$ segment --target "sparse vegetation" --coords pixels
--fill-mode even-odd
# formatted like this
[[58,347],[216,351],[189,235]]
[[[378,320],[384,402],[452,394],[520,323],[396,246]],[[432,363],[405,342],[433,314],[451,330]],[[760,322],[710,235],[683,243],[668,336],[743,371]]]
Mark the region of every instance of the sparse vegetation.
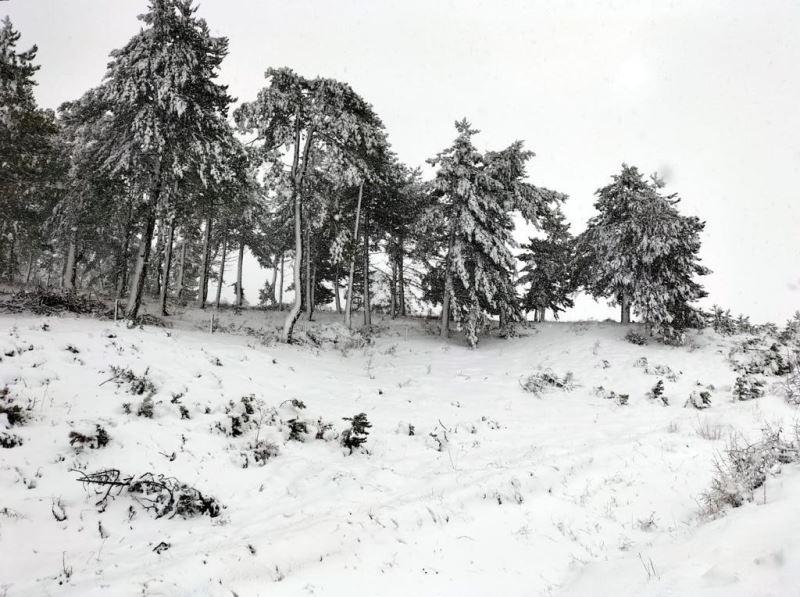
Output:
[[571,391],[575,388],[573,372],[567,372],[564,376],[560,376],[549,369],[529,375],[523,382],[520,382],[522,389],[539,397],[545,392],[552,389],[559,389],[565,391]]

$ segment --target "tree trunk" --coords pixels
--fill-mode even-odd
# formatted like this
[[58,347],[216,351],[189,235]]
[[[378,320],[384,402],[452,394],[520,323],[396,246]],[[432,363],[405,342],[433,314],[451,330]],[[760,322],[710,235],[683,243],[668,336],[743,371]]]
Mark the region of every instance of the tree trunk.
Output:
[[546,320],[546,308],[544,307],[539,307],[539,321],[541,322],[545,322]]
[[621,324],[629,324],[631,320],[631,308],[629,296],[625,292],[621,296]]
[[337,314],[341,314],[342,312],[340,293],[339,281],[340,277],[340,266],[338,261],[335,266],[334,278],[333,283],[333,288],[335,301],[335,305]]
[[136,321],[141,304],[151,250],[151,246],[155,223],[155,214],[161,191],[160,165],[156,171],[156,181],[153,191],[148,199],[146,218],[137,257],[134,279],[130,291],[126,314],[126,318],[132,321]]
[[76,236],[77,234],[76,229],[71,229],[64,273],[63,284],[62,283],[63,288],[70,290],[74,290],[76,285],[77,267],[77,261],[76,257],[77,247]]
[[[239,250],[237,264],[236,300],[236,307],[241,308],[243,304],[243,264],[245,249],[245,245],[242,239],[240,239]],[[273,290],[274,288],[274,279],[273,281]]]
[[187,242],[185,238],[181,241],[181,249],[178,274],[176,283],[177,287],[176,297],[180,302],[184,289],[184,279],[186,255],[186,246]]
[[283,309],[283,291],[285,283],[284,275],[285,257],[283,251],[280,255],[280,279],[281,283],[279,288],[278,297],[279,310],[282,311]]
[[312,254],[310,239],[310,227],[309,218],[305,217],[305,244],[306,248],[305,265],[305,293],[306,299],[305,303],[307,317],[309,321],[313,318],[312,276],[312,268],[311,264],[312,258]]
[[29,255],[29,259],[26,272],[25,284],[28,285],[31,278],[36,255],[34,250],[32,247]]
[[160,297],[161,291],[163,272],[162,263],[162,259],[164,252],[164,220],[162,218],[157,221],[157,227],[158,233],[155,251],[156,265],[156,270],[154,279],[155,283],[154,295]]
[[279,262],[278,260],[283,258],[282,253],[281,256],[277,255],[273,258],[272,267],[271,294],[270,300],[273,306],[278,305],[278,297],[277,299],[278,291],[276,286],[277,284]]
[[295,324],[300,315],[302,307],[302,276],[303,254],[303,246],[301,214],[301,202],[297,188],[293,190],[294,215],[295,251],[293,271],[294,287],[295,294],[294,303],[285,320],[282,336],[284,342],[291,342],[293,330]]
[[13,283],[15,275],[17,269],[17,257],[15,253],[16,241],[16,236],[12,233],[10,241],[9,253],[8,266],[8,279],[9,283]]
[[219,277],[216,294],[215,305],[215,309],[219,311],[222,290],[224,279],[224,273],[226,256],[227,248],[227,235],[223,237],[222,246],[222,250],[220,268]]
[[355,264],[356,255],[358,246],[358,239],[360,215],[363,192],[363,180],[359,186],[359,190],[354,228],[353,241],[353,248],[350,261],[347,292],[345,312],[345,323],[349,329],[352,327],[352,298]]
[[174,221],[172,218],[169,223],[166,238],[166,243],[164,251],[163,278],[160,290],[160,307],[161,315],[165,316],[169,315],[166,308],[169,286],[169,280],[171,265],[173,248],[174,232]]
[[363,275],[363,288],[364,326],[368,333],[371,327],[371,313],[370,290],[370,265],[369,242],[369,227],[368,213],[365,209],[364,220],[364,224],[363,237],[364,241],[363,248],[363,258],[364,262],[363,266],[364,270]]
[[210,215],[206,220],[206,224],[204,233],[202,254],[200,275],[198,291],[197,304],[199,308],[204,309],[206,304],[209,266],[210,248],[212,221]]
[[313,317],[315,309],[315,302],[316,280],[317,265],[314,264],[310,275],[311,281],[309,292],[308,294],[309,298],[309,319],[310,321]]
[[391,317],[393,320],[396,316],[396,312],[397,280],[397,264],[396,259],[393,259],[391,265],[392,276],[390,286],[390,309]]
[[296,115],[295,122],[294,157],[291,171],[292,197],[294,212],[295,249],[294,270],[295,299],[293,307],[285,318],[282,339],[286,343],[291,343],[294,326],[301,313],[302,305],[302,268],[303,260],[302,209],[302,199],[301,195],[302,185],[309,159],[310,151],[314,133],[313,128],[308,130],[303,148],[302,169],[300,165],[300,143],[301,133],[298,119],[300,115]]
[[444,292],[441,319],[441,329],[440,333],[443,338],[447,338],[449,334],[450,308],[450,296],[452,292],[451,265],[451,257],[455,242],[455,227],[452,223],[448,243],[448,249],[445,266],[445,271]]
[[398,239],[398,264],[397,262],[398,279],[399,307],[401,316],[405,318],[406,314],[405,287],[404,270],[404,240],[402,236]]

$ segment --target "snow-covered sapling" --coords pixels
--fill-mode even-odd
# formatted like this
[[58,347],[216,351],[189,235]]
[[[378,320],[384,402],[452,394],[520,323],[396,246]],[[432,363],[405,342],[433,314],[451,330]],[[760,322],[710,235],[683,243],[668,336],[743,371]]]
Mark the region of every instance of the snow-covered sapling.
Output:
[[745,401],[759,398],[764,395],[764,382],[750,375],[744,374],[737,377],[733,391],[734,399],[741,401]]
[[668,398],[665,394],[664,385],[663,380],[659,379],[654,387],[649,391],[648,396],[652,399],[656,400],[657,399],[661,401],[664,406],[668,406],[669,402]]
[[97,423],[94,433],[84,434],[74,430],[70,431],[69,436],[69,444],[79,451],[86,447],[90,449],[98,449],[106,446],[109,442],[110,438],[106,430]]
[[642,346],[648,344],[648,341],[646,337],[634,330],[630,330],[625,334],[625,339],[629,342],[636,345]]
[[351,421],[351,427],[343,431],[341,437],[341,445],[349,449],[352,455],[353,450],[361,447],[366,443],[369,433],[368,429],[373,426],[369,422],[365,413],[359,413],[352,417],[346,417],[342,420]]

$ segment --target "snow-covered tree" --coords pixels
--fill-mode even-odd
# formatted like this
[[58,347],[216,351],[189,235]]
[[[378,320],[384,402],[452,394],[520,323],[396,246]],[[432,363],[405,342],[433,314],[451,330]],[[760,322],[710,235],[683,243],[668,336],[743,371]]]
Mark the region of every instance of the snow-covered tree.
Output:
[[699,263],[700,235],[706,224],[695,217],[682,216],[675,207],[679,201],[676,195],[662,196],[663,183],[655,176],[649,181],[634,167],[623,164],[621,173],[612,177],[612,183],[598,190],[595,206],[599,213],[591,219],[578,244],[583,283],[594,296],[609,298],[621,305],[622,323],[629,323],[631,308],[657,333],[669,336],[700,321],[690,304],[707,294],[693,278],[710,272]]
[[282,339],[290,343],[295,324],[303,308],[303,279],[304,251],[308,243],[303,218],[309,215],[305,207],[310,195],[306,186],[308,172],[321,150],[339,154],[349,164],[350,178],[366,179],[370,170],[368,159],[386,151],[387,146],[382,124],[369,105],[345,83],[325,78],[306,79],[287,68],[266,70],[268,85],[259,92],[255,100],[238,108],[235,115],[240,130],[245,133],[255,133],[261,157],[267,163],[280,163],[284,155],[289,163],[287,172],[283,173],[285,199],[291,204],[294,233],[294,287],[295,301],[284,322]]
[[141,199],[136,211],[140,214],[142,229],[135,271],[126,312],[127,317],[136,318],[140,306],[150,257],[154,227],[165,197],[170,193],[189,201],[196,199],[195,181],[211,185],[226,174],[220,166],[220,146],[227,138],[226,110],[231,100],[224,86],[215,81],[222,61],[227,53],[227,39],[212,36],[205,21],[196,17],[192,0],[150,0],[147,12],[139,17],[146,26],[122,48],[114,51],[103,86],[103,94],[110,107],[110,133],[105,144],[106,158],[103,165],[112,175],[124,174]]
[[465,119],[456,123],[458,134],[453,145],[429,161],[437,170],[432,186],[435,204],[427,214],[433,236],[439,236],[444,247],[444,258],[428,272],[428,299],[442,298],[442,336],[448,335],[451,310],[458,325],[464,332],[470,346],[475,347],[486,313],[498,314],[505,324],[522,318],[515,286],[517,264],[510,250],[514,245],[512,212],[518,212],[526,221],[538,224],[539,220],[561,196],[557,193],[535,187],[525,181],[525,164],[534,153],[524,150],[521,142],[516,142],[502,151],[481,153],[473,145],[472,138],[477,132]]
[[561,209],[554,209],[551,214],[542,218],[541,228],[545,236],[530,238],[529,243],[521,246],[524,250],[518,257],[524,264],[519,281],[526,286],[523,292],[522,307],[526,313],[533,311],[538,321],[544,321],[546,309],[551,309],[557,319],[559,312],[574,305],[571,296],[575,290],[572,272],[573,250],[573,238],[569,231],[569,225]]
[[41,234],[42,226],[57,198],[58,184],[64,165],[58,158],[56,137],[57,129],[52,112],[39,109],[35,101],[33,90],[36,84],[33,78],[39,67],[36,63],[37,46],[25,51],[16,50],[21,36],[6,16],[0,25],[0,274],[12,279],[17,273],[20,255],[23,250],[28,253],[28,279],[43,240]]

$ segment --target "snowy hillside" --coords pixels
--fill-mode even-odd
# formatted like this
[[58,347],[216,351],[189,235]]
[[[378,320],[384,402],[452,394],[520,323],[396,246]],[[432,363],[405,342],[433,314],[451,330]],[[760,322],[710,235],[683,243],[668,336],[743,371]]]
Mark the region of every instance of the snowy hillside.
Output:
[[[0,388],[7,387],[4,403],[23,407],[0,415],[0,432],[23,443],[0,451],[0,595],[633,595],[789,595],[800,586],[800,469],[793,463],[774,470],[754,501],[714,518],[700,515],[703,493],[710,487],[715,461],[733,433],[756,440],[767,423],[792,435],[796,413],[772,387],[758,400],[733,402],[732,389],[736,375],[726,357],[737,337],[722,337],[709,330],[693,332],[688,347],[638,346],[624,340],[627,327],[609,323],[543,323],[514,339],[484,338],[478,351],[427,333],[422,320],[379,321],[373,344],[346,335],[333,320],[298,324],[299,347],[264,342],[269,314],[224,312],[218,333],[209,334],[208,313],[189,312],[171,329],[150,327],[127,329],[123,323],[76,317],[0,316]],[[351,450],[341,445],[341,434],[362,411],[371,425],[364,446]],[[572,389],[549,388],[537,395],[522,388],[536,372],[571,377]],[[103,486],[77,481],[109,468],[119,470],[119,481],[151,479],[151,485]],[[701,410],[684,406],[692,391],[710,391],[711,407]],[[186,502],[164,503],[155,489],[167,487],[190,496]],[[662,379],[666,401],[646,395]]]

